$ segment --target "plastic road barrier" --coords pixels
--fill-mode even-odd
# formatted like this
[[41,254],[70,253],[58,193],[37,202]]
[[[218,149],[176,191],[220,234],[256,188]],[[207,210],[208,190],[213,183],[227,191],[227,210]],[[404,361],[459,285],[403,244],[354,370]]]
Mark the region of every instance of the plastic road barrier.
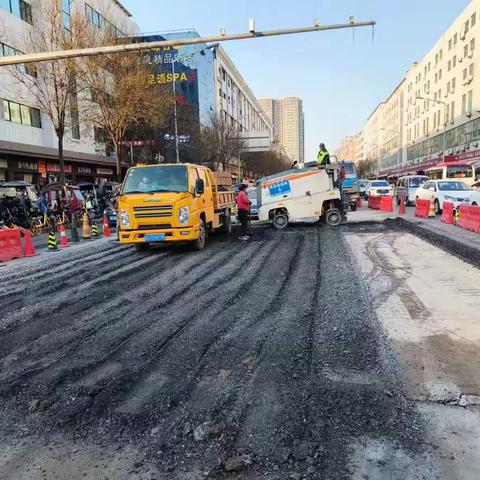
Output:
[[480,206],[460,205],[460,212],[457,224],[459,227],[475,232],[480,233]]
[[442,212],[441,221],[446,224],[450,224],[453,225],[454,223],[454,204],[451,202],[444,202],[443,204],[443,208]]
[[0,230],[0,261],[8,261],[16,258],[20,258],[23,256],[21,238],[21,231],[16,228],[14,229],[6,229]]
[[368,208],[377,209],[377,210],[380,209],[381,196],[369,196],[368,201]]
[[417,199],[416,201],[416,205],[415,216],[418,217],[424,218],[428,218],[428,216],[430,208],[430,201],[428,200]]
[[380,198],[380,210],[384,212],[393,212],[393,197],[387,196],[383,196],[381,197]]

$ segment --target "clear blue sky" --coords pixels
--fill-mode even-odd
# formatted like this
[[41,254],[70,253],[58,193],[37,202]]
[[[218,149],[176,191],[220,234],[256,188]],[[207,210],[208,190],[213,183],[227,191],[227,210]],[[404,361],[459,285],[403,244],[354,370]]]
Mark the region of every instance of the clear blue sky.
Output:
[[343,136],[357,132],[378,102],[386,98],[403,77],[412,62],[422,57],[434,44],[446,29],[468,4],[469,0],[293,0],[185,0],[174,2],[155,0],[120,0],[132,13],[142,32],[162,31],[194,27],[202,35],[217,34],[220,27],[225,27],[228,33],[245,32],[248,28],[248,18],[256,18],[257,30],[312,25],[314,18],[319,18],[322,24],[347,22],[350,15],[354,15],[357,21],[375,20],[377,24],[373,44],[371,28],[348,31],[317,33],[225,43],[224,47],[257,97],[267,96],[280,97],[294,95],[304,99],[306,159],[315,157],[319,141],[324,141],[330,150],[334,150]]

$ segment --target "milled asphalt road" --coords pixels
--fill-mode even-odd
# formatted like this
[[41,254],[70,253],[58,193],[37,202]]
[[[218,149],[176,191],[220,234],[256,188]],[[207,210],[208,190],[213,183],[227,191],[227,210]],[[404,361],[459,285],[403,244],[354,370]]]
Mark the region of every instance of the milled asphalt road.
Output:
[[173,479],[228,478],[257,479],[330,479],[369,478],[358,474],[360,464],[371,461],[380,478],[436,478],[430,463],[430,447],[425,439],[422,422],[406,395],[401,374],[346,245],[343,230],[316,225],[292,227],[280,232],[267,227],[255,227],[253,239],[247,243],[221,237],[213,238],[205,250],[196,254],[183,247],[154,249],[142,255],[113,241],[100,241],[46,257],[8,264],[0,270],[0,479],[84,478]]

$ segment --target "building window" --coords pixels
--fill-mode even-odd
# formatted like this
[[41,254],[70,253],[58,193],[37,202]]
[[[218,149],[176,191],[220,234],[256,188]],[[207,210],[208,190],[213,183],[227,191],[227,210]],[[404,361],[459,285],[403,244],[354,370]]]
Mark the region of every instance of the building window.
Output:
[[475,49],[475,38],[473,38],[470,42],[470,49],[472,53],[473,53],[473,52]]
[[451,65],[452,63],[450,59],[448,62],[448,69],[447,67],[448,73],[451,69]]
[[472,114],[473,106],[473,90],[471,90],[468,92],[467,99],[467,114],[470,115]]
[[457,45],[458,41],[458,33],[455,33],[453,37],[453,44],[454,46]]
[[70,33],[71,31],[71,9],[70,0],[62,0],[63,25],[66,32]]
[[0,8],[1,8],[31,24],[33,23],[32,16],[32,12],[31,5],[23,0],[0,0]]
[[468,33],[470,28],[470,23],[468,19],[465,24],[465,34],[467,34]]
[[[118,38],[125,37],[125,34],[118,29],[110,22],[103,16],[89,5],[85,3],[85,9],[86,15],[91,24],[100,29],[104,28],[109,31],[113,38]],[[69,0],[62,0],[67,1]]]
[[471,24],[472,29],[475,26],[476,22],[476,12],[472,14],[470,22]]
[[448,50],[451,50],[452,48],[452,39],[449,39],[448,44]]
[[469,67],[469,75],[472,76],[474,75],[474,64],[472,63]]
[[455,68],[457,63],[457,58],[455,55],[452,60],[452,68]]
[[462,97],[462,115],[465,115],[467,111],[467,96],[465,93]]
[[452,78],[451,84],[452,86],[452,92],[453,94],[456,86],[456,78]]
[[464,46],[464,57],[466,58],[468,55],[469,50],[469,46],[468,44]]
[[468,70],[466,67],[463,71],[463,80],[466,80],[468,75]]
[[5,100],[3,100],[4,119],[11,122],[41,128],[40,110],[33,108],[13,102]]
[[450,119],[451,123],[453,123],[455,119],[455,102],[451,102],[450,109]]

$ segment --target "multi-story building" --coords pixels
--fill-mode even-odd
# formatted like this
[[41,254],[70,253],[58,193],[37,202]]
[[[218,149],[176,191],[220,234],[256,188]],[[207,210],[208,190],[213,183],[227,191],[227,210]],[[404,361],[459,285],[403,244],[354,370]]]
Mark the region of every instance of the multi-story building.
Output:
[[[162,85],[171,86],[180,104],[184,107],[188,106],[200,124],[208,125],[214,116],[229,124],[234,125],[245,142],[247,150],[251,152],[271,149],[273,137],[273,128],[271,120],[261,107],[254,94],[224,49],[219,45],[198,44],[162,50],[151,55],[151,62],[154,66],[153,82]],[[179,38],[195,38],[200,36],[195,30],[182,30],[162,33],[158,35],[147,37],[147,41],[173,40]],[[231,173],[238,174],[238,167]]]
[[[9,180],[24,180],[39,184],[58,178],[59,172],[57,140],[53,126],[49,118],[36,102],[36,96],[22,88],[11,73],[8,67],[1,67],[0,72],[0,117],[0,181]],[[68,113],[69,125],[65,137],[64,151],[65,161],[65,172],[68,182],[93,181],[100,178],[113,178],[115,161],[114,155],[108,156],[105,146],[95,134],[94,128],[82,124],[82,118],[73,120],[76,112],[70,109]],[[0,34],[0,55],[5,56],[20,53],[21,49],[20,41],[41,24],[41,9],[27,0],[0,0],[0,24],[3,28]],[[95,28],[108,28],[120,35],[134,35],[138,30],[129,13],[118,0],[72,0],[62,3],[64,27],[68,30],[71,15],[75,12],[87,16]],[[30,75],[29,70],[25,69],[25,75]]]
[[387,100],[381,102],[370,116],[362,130],[362,151],[360,157],[376,159],[378,174],[382,176],[421,172],[441,161],[463,160],[480,168],[480,54],[480,0],[472,0],[466,8],[424,57],[412,65],[405,77]]
[[274,137],[285,149],[291,160],[296,161],[299,163],[304,163],[304,122],[303,101],[297,97],[286,97],[282,99],[262,98],[259,101],[263,110],[271,119],[273,123]]
[[338,161],[353,161],[357,164],[360,159],[361,139],[361,134],[355,134],[357,135],[348,136],[343,139],[340,146],[334,153]]

